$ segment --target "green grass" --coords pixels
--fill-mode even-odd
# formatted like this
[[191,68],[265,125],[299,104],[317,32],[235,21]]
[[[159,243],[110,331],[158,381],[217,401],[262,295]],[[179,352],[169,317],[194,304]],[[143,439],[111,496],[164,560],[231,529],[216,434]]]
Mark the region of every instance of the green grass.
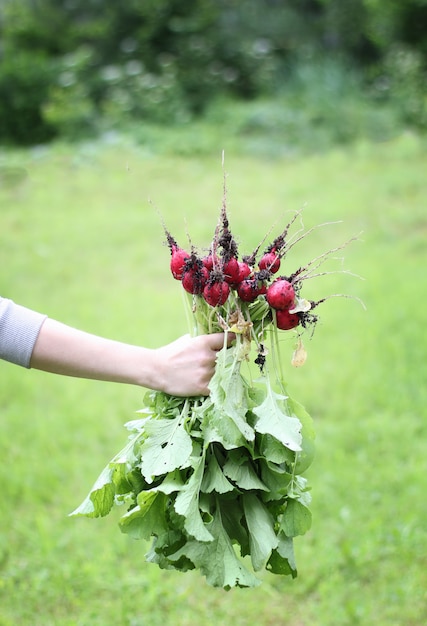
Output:
[[[103,520],[68,519],[67,514],[83,499],[104,464],[122,445],[127,435],[123,425],[142,404],[143,389],[57,377],[0,363],[0,477],[2,496],[0,512],[0,626],[144,626],[225,623],[268,626],[335,626],[375,624],[379,626],[420,626],[427,622],[427,499],[425,354],[427,346],[424,321],[427,299],[425,288],[427,159],[424,141],[408,133],[385,144],[364,143],[303,158],[261,159],[231,152],[227,157],[229,221],[242,243],[242,252],[250,251],[271,225],[284,223],[291,213],[305,205],[304,225],[342,221],[315,231],[295,249],[288,263],[293,267],[361,232],[360,239],[336,255],[345,257],[344,266],[364,279],[341,273],[323,277],[305,286],[305,296],[347,293],[364,300],[366,311],[353,299],[331,299],[320,310],[321,319],[311,340],[307,337],[308,361],[302,369],[295,370],[285,361],[292,395],[305,404],[317,423],[317,458],[308,473],[313,495],[313,527],[296,542],[299,577],[294,581],[266,575],[260,589],[223,591],[209,588],[197,574],[165,572],[143,562],[144,546],[120,534],[115,515]],[[196,244],[209,245],[222,197],[221,145],[217,154],[180,157],[154,154],[125,142],[1,153],[3,186],[0,190],[0,293],[79,328],[125,341],[157,346],[187,331],[179,286],[170,277],[158,210],[175,236],[185,244],[187,229]],[[4,168],[24,167],[27,178],[17,184]],[[294,343],[284,334],[290,358]]]

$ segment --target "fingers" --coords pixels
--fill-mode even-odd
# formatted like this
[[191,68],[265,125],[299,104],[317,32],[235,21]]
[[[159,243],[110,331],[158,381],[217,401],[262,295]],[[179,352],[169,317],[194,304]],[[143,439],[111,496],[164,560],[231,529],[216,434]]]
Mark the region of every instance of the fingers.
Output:
[[[217,351],[221,350],[224,346],[224,333],[215,333],[203,336],[207,344],[212,350]],[[234,341],[235,337],[234,333],[227,333],[227,346],[230,346],[233,341]]]
[[173,395],[185,396],[202,395],[209,395],[209,383],[215,372],[217,354],[224,346],[226,341],[229,346],[235,339],[235,334],[219,332],[192,337],[185,335],[176,340],[172,343],[157,350],[157,356],[161,358],[159,368],[161,372],[160,379],[164,381],[158,386],[164,391]]

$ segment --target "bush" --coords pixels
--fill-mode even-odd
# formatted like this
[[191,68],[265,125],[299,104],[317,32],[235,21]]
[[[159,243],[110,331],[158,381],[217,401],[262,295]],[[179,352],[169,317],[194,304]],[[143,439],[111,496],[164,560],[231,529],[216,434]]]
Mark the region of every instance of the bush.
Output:
[[362,138],[373,141],[383,141],[392,138],[401,129],[401,122],[395,107],[386,102],[375,102],[373,98],[367,96],[363,88],[363,77],[348,65],[335,59],[322,58],[304,62],[300,60],[293,70],[287,74],[280,91],[273,97],[255,99],[250,102],[232,103],[219,100],[208,108],[204,119],[213,126],[220,126],[229,143],[232,137],[237,137],[240,146],[244,146],[245,152],[263,156],[283,156],[304,153],[322,152],[338,144],[347,144]]
[[52,62],[41,55],[33,55],[24,52],[8,55],[0,65],[0,138],[3,142],[25,145],[50,141],[55,135],[55,129],[44,116],[43,108],[47,100],[49,88],[55,75],[55,68]]
[[423,129],[427,128],[427,97],[426,86],[427,72],[420,53],[404,45],[393,45],[385,56],[384,63],[374,84],[376,88],[376,94],[379,99],[391,101],[403,123]]

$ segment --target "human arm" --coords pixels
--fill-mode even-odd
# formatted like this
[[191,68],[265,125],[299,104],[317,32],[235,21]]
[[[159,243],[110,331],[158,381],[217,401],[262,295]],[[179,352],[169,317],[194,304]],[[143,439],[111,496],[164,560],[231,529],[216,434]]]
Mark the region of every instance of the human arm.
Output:
[[223,346],[224,338],[223,334],[206,335],[193,338],[186,335],[165,346],[155,349],[151,349],[107,339],[75,329],[49,318],[44,321],[34,347],[30,363],[32,368],[62,375],[137,385],[179,396],[208,395],[208,384],[214,372],[216,354]]
[[224,337],[221,333],[192,338],[185,336],[165,346],[155,349],[150,349],[107,339],[75,329],[0,297],[0,358],[25,367],[70,376],[138,385],[181,396],[204,395],[208,393],[208,383],[214,371],[216,353],[223,345]]

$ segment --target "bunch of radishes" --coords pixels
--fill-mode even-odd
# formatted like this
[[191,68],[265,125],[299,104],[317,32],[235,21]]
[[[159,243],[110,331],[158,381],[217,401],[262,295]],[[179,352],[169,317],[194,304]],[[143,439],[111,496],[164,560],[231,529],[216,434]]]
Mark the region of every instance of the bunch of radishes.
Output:
[[170,268],[174,278],[181,281],[185,291],[201,298],[211,307],[221,307],[231,300],[236,308],[253,303],[261,297],[269,304],[268,314],[269,322],[274,321],[279,330],[287,330],[317,322],[317,317],[310,312],[319,302],[304,300],[299,296],[306,266],[287,276],[278,275],[283,259],[289,248],[286,238],[288,231],[298,214],[296,213],[283,232],[268,245],[257,262],[257,256],[260,246],[250,255],[239,258],[237,244],[229,228],[229,224],[224,203],[222,209],[218,226],[208,253],[204,256],[197,254],[193,248],[190,253],[180,246],[165,228],[167,240],[171,255]]
[[[127,509],[119,520],[122,531],[137,539],[152,540],[146,559],[162,568],[183,571],[198,569],[212,586],[226,588],[255,586],[260,581],[253,573],[265,569],[274,574],[297,576],[293,546],[294,538],[307,532],[311,523],[309,486],[303,474],[313,461],[315,432],[309,413],[288,392],[281,359],[282,335],[277,330],[291,330],[298,335],[291,363],[297,368],[305,362],[306,354],[301,338],[302,330],[318,321],[312,310],[325,300],[307,300],[301,297],[302,284],[308,279],[330,273],[319,269],[322,263],[345,244],[320,255],[286,275],[280,275],[289,266],[288,252],[312,230],[301,228],[289,236],[289,231],[302,212],[296,212],[280,235],[267,246],[264,239],[249,256],[239,256],[238,247],[229,227],[226,209],[224,184],[223,205],[210,247],[200,255],[191,243],[188,250],[183,249],[165,228],[167,243],[171,254],[170,267],[173,277],[182,283],[186,302],[191,308],[192,334],[224,331],[224,346],[217,354],[214,374],[209,383],[209,396],[184,397],[153,391],[147,393],[143,419],[130,421],[131,439],[101,473],[88,496],[72,514],[94,517],[107,515],[115,503]],[[254,378],[250,355],[255,352],[257,370]],[[232,342],[228,341],[227,333],[234,335]]]

